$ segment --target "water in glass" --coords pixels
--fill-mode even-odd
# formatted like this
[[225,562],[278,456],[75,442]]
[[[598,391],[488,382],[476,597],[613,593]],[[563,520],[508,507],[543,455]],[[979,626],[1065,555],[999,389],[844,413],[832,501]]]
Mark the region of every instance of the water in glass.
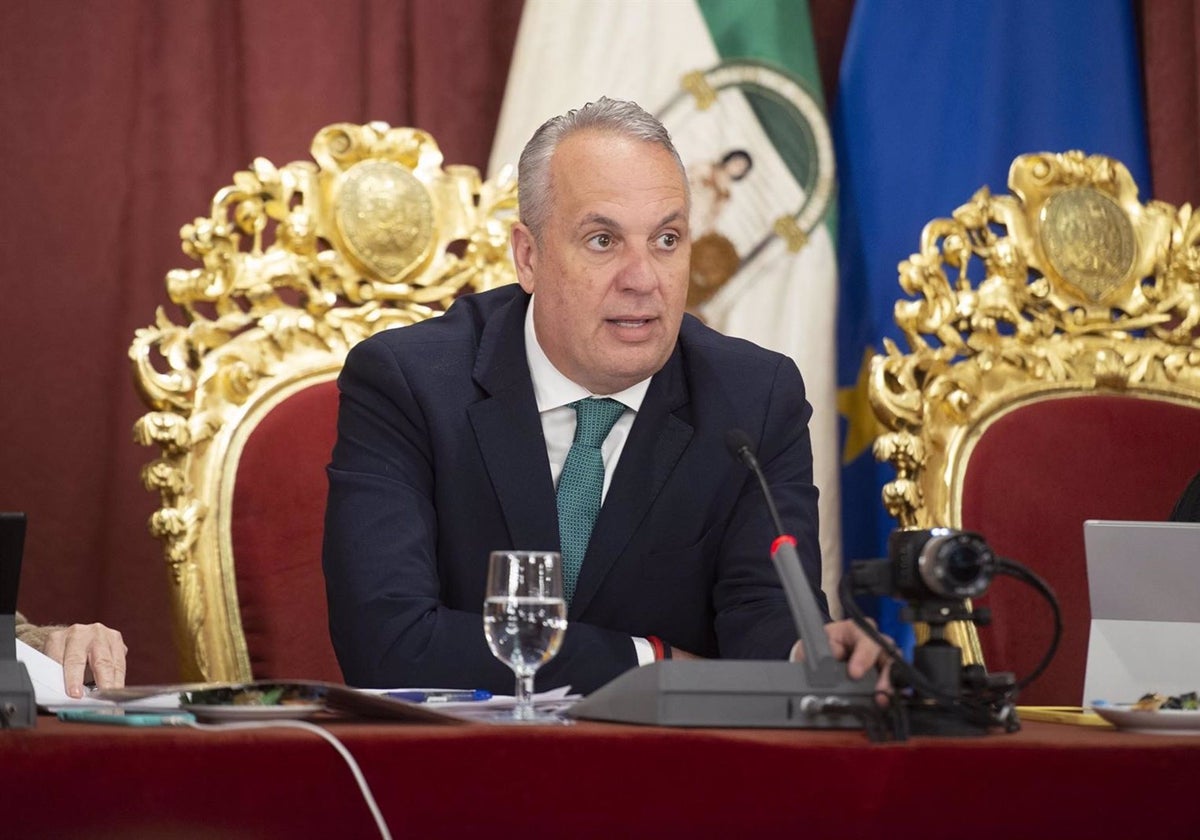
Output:
[[491,553],[484,607],[484,627],[485,637],[494,655],[512,669],[516,678],[514,719],[536,720],[532,702],[534,676],[538,668],[554,657],[562,642],[567,625],[561,574],[561,555],[556,552],[534,551],[506,551]]

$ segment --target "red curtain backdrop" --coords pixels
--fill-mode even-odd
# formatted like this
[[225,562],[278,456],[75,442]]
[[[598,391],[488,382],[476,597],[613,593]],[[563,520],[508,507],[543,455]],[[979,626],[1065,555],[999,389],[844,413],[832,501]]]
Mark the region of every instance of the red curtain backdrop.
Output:
[[1153,184],[1153,197],[1176,204],[1200,204],[1200,47],[1200,0],[1139,0],[1139,13],[1143,59],[1143,72]]
[[[130,647],[130,681],[153,682],[175,678],[165,564],[145,525],[156,500],[140,486],[139,471],[155,452],[132,443],[131,428],[144,410],[133,389],[126,353],[135,330],[152,322],[156,306],[167,303],[163,279],[168,269],[192,265],[179,249],[179,227],[205,213],[214,192],[258,155],[280,164],[307,157],[311,137],[326,123],[378,120],[424,128],[438,140],[448,162],[485,166],[522,6],[520,0],[189,0],[5,0],[0,3],[0,154],[4,175],[0,204],[0,509],[28,511],[30,521],[20,603],[39,622],[100,620],[122,630]],[[1140,4],[1155,195],[1170,201],[1200,203],[1197,35],[1197,0],[1157,0]],[[811,0],[827,96],[833,101],[838,63],[853,0]]]
[[171,643],[166,565],[145,524],[157,500],[140,485],[139,470],[156,452],[132,443],[131,426],[145,410],[135,393],[126,354],[135,330],[153,322],[156,307],[168,303],[163,280],[168,269],[194,265],[180,250],[179,227],[206,213],[214,193],[259,155],[279,164],[306,158],[312,137],[324,124],[376,120],[425,128],[438,140],[448,162],[486,165],[521,10],[521,2],[418,0],[188,0],[5,0],[0,6],[0,154],[5,176],[0,201],[0,509],[26,511],[30,519],[19,603],[32,619],[40,622],[102,621],[123,630],[130,652],[130,681],[174,680],[177,660]]

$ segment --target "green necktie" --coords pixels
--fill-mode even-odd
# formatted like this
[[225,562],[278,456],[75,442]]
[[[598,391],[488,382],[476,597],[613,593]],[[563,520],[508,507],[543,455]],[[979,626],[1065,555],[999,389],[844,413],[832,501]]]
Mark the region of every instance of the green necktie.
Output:
[[576,411],[577,421],[574,439],[563,466],[557,490],[557,505],[563,561],[564,587],[567,603],[571,602],[597,514],[600,508],[605,471],[601,453],[601,446],[617,420],[625,410],[624,404],[608,398],[588,398],[569,404]]

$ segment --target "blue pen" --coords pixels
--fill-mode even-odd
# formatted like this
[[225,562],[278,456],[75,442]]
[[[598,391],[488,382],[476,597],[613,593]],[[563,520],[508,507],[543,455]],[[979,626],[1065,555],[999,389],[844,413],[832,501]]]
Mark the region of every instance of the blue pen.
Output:
[[492,695],[489,691],[478,689],[470,690],[422,691],[418,690],[385,692],[386,697],[417,703],[454,702],[470,702],[485,701],[491,699]]

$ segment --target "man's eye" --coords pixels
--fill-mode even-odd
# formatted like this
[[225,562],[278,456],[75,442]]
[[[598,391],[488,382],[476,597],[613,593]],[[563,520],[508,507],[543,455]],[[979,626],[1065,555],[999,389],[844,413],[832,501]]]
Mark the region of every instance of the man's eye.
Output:
[[661,245],[666,248],[671,249],[675,248],[679,242],[679,236],[675,233],[664,233],[660,235],[659,240]]
[[606,233],[601,233],[593,236],[590,240],[591,244],[596,247],[602,249],[607,249],[612,245],[613,239],[611,235]]

